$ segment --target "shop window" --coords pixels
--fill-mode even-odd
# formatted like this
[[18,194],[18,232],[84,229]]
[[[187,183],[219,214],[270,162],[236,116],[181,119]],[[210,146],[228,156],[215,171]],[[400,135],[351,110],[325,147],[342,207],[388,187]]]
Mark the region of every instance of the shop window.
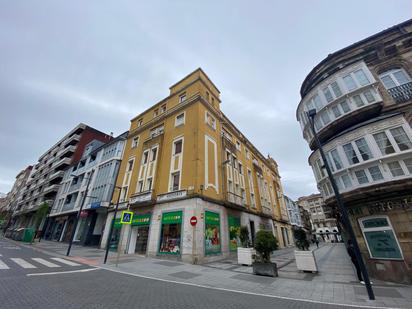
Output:
[[370,217],[360,218],[359,223],[371,258],[382,259],[391,259],[402,260],[403,258],[399,243],[394,232],[388,217],[386,216],[372,216]]
[[229,237],[229,247],[230,251],[236,251],[238,246],[240,245],[240,241],[239,237],[240,231],[240,218],[235,217],[231,216],[228,216]]
[[220,217],[218,213],[210,212],[205,210],[205,255],[214,254],[220,254],[221,252],[220,226]]
[[160,237],[159,254],[172,254],[179,255],[181,251],[181,234],[182,212],[178,211],[174,212],[163,213],[162,218],[161,233]]

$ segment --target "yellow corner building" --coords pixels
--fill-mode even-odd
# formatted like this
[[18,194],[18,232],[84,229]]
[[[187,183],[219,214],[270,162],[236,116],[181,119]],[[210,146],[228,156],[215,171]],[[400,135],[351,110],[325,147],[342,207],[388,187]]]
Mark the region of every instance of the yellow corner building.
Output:
[[[240,244],[237,236],[240,226],[248,226],[252,243],[255,233],[261,229],[271,230],[278,239],[280,247],[291,245],[293,241],[276,161],[270,157],[264,157],[220,110],[220,92],[200,67],[171,87],[169,96],[131,120],[130,129],[116,185],[122,189],[115,192],[112,203],[119,203],[119,209],[128,209],[134,213],[131,225],[119,225],[120,212],[116,218],[112,241],[119,241],[120,250],[127,253],[137,253],[149,256],[166,256],[194,263],[201,263],[228,257]],[[106,239],[113,215],[113,211],[108,217],[104,239]],[[194,216],[198,224],[192,225]]]

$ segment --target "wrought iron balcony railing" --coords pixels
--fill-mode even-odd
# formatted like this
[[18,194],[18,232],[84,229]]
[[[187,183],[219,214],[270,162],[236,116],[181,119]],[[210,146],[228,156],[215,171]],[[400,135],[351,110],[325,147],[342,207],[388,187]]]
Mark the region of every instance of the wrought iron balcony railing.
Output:
[[387,90],[390,95],[392,96],[396,103],[403,103],[409,100],[412,100],[412,82],[411,82],[395,87],[391,88]]

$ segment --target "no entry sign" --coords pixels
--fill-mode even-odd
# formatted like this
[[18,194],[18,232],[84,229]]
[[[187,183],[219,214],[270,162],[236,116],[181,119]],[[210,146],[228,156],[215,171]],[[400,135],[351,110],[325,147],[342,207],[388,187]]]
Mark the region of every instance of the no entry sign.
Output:
[[197,222],[197,217],[196,216],[192,216],[190,219],[190,223],[192,226],[196,226]]

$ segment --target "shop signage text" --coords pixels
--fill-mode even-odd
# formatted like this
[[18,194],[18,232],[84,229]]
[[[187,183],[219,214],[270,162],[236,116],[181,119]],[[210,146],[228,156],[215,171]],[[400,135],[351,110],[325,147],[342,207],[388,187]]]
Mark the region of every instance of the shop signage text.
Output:
[[179,190],[181,191],[177,191],[165,194],[160,195],[157,197],[157,201],[162,201],[174,199],[185,197],[187,195],[187,191],[185,190]]

